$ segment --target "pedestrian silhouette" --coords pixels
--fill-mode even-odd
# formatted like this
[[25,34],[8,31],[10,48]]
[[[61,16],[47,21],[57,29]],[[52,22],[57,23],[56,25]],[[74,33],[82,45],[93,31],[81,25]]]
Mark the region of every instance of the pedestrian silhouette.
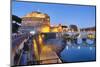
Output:
[[24,42],[24,45],[23,50],[25,51],[29,51],[29,47],[27,42]]

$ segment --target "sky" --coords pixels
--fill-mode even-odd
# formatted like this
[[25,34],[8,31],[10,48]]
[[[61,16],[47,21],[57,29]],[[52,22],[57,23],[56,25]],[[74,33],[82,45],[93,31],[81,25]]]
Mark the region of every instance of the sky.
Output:
[[84,5],[86,6],[78,5],[66,4],[62,4],[46,3],[30,2],[25,2],[13,1],[12,4],[12,14],[17,16],[22,17],[29,13],[33,11],[37,11],[48,14],[50,17],[50,24],[52,25],[56,25],[60,24],[64,25],[68,25],[68,26],[72,24],[76,25],[80,28],[83,28],[95,26],[95,20],[96,20],[95,16],[96,10],[95,11],[95,6],[88,6]]

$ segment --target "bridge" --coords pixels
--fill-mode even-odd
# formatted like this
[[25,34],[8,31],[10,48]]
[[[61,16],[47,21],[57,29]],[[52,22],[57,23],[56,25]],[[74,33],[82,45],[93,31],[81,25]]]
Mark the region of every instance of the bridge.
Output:
[[[66,45],[74,47],[78,46],[80,45],[76,42],[77,40],[78,39],[73,39],[73,40],[69,38],[73,38],[68,36],[67,35],[62,37],[61,37],[63,33],[59,33],[55,32],[57,33],[40,33],[32,35],[28,34],[21,34],[16,36],[12,36],[12,45],[11,54],[12,52],[11,57],[11,62],[12,66],[15,65],[29,65],[44,64],[48,64],[57,63],[61,63],[63,62],[61,58],[60,57],[60,52],[62,52],[62,51],[66,46]],[[90,46],[85,44],[89,44],[85,41],[87,40],[83,38],[82,41],[85,45],[82,46]],[[70,40],[73,45],[69,45],[68,42],[70,42]],[[96,39],[93,39],[94,43],[96,42],[94,40]],[[67,37],[67,39],[65,38]]]
[[[25,34],[14,36],[12,36],[12,45],[11,54],[12,52],[11,57],[11,62],[12,66],[15,65],[26,65],[41,64],[47,64],[58,63],[62,63],[62,62],[57,53],[53,48],[54,47],[50,46],[50,43],[43,42],[46,41],[47,38],[44,38],[44,35],[48,35],[43,33],[41,34],[34,34],[36,35]],[[55,48],[57,48],[56,45]]]

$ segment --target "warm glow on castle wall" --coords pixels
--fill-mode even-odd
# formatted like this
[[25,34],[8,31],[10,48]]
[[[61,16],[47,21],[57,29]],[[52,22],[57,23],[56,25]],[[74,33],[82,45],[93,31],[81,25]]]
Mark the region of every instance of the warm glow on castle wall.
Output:
[[42,34],[43,33],[50,32],[50,27],[48,26],[43,26],[41,29]]
[[52,29],[51,27],[51,32],[58,32],[58,27],[53,27]]

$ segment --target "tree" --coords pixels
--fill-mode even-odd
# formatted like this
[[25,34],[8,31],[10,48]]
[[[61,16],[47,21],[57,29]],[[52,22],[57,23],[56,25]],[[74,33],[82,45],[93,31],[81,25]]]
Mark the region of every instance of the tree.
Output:
[[71,30],[76,31],[78,31],[78,27],[75,25],[71,25],[69,26]]
[[[12,29],[12,33],[16,33],[17,32],[19,27],[21,27],[16,23],[21,23],[21,18],[17,17],[19,16],[12,15]],[[14,20],[15,22],[14,24],[13,22]]]

